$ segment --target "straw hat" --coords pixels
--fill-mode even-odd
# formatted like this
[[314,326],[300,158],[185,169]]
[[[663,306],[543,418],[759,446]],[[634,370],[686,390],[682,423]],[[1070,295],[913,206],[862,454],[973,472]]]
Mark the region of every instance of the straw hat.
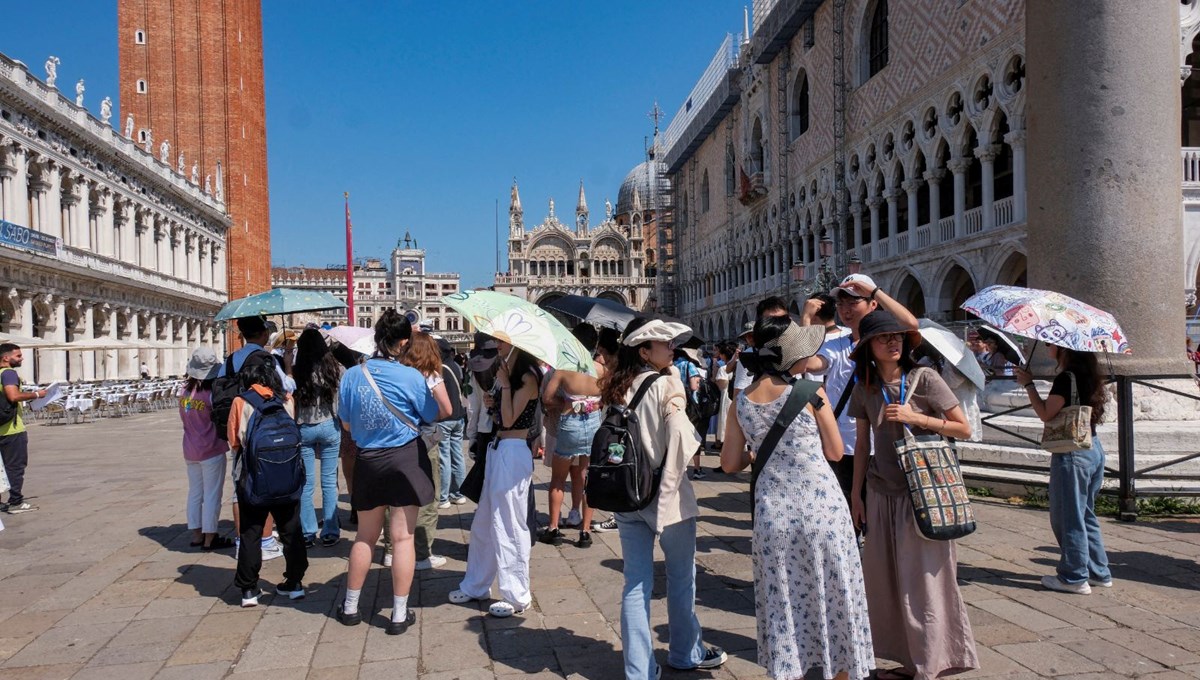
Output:
[[812,356],[819,351],[825,340],[825,327],[818,325],[801,326],[792,321],[780,336],[769,341],[762,347],[755,350],[756,360],[760,366],[769,370],[786,371],[797,362]]

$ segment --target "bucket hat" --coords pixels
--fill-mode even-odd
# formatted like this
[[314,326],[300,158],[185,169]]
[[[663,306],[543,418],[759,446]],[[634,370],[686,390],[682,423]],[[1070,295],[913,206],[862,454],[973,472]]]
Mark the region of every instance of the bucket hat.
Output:
[[864,316],[859,325],[859,339],[856,349],[856,353],[862,352],[872,338],[881,335],[895,333],[905,333],[911,350],[922,342],[922,337],[918,331],[905,327],[888,311],[881,309],[877,309]]
[[190,377],[202,381],[214,379],[219,371],[221,361],[214,350],[204,347],[197,347],[192,353],[185,372]]
[[755,350],[756,360],[762,368],[777,371],[786,371],[798,361],[815,355],[820,349],[824,342],[826,334],[824,326],[816,325],[801,326],[792,321],[780,336],[769,341],[762,347]]
[[656,341],[673,342],[678,345],[687,341],[692,336],[692,330],[688,326],[679,323],[666,321],[661,319],[651,319],[639,327],[628,333],[622,343],[628,346],[636,346],[649,341]]

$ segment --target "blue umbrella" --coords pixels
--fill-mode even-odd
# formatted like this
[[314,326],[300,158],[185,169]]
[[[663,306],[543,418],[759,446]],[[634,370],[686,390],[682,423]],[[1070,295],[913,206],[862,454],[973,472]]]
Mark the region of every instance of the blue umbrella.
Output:
[[276,315],[346,308],[346,303],[326,292],[278,288],[266,292],[231,301],[224,305],[213,319],[219,321],[257,316]]

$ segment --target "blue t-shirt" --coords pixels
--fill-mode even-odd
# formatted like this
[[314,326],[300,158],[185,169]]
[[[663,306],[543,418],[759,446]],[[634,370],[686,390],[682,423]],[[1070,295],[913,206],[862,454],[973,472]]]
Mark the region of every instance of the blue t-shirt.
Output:
[[686,392],[692,400],[698,403],[698,396],[697,392],[693,391],[690,386],[690,380],[694,377],[700,377],[699,369],[690,361],[684,358],[674,359],[674,365],[678,370]]
[[438,406],[423,376],[417,370],[399,363],[382,359],[372,359],[363,364],[346,372],[339,387],[339,419],[349,424],[351,437],[359,447],[366,449],[399,447],[408,443],[418,436],[418,432],[404,425],[377,396],[362,371],[369,370],[384,397],[415,424],[432,424],[437,420]]

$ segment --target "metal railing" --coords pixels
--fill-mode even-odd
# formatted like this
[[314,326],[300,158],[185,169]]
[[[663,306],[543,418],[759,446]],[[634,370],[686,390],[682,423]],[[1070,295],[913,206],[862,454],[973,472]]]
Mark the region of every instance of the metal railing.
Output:
[[[1186,454],[1138,468],[1135,455],[1136,441],[1133,388],[1135,384],[1153,390],[1200,402],[1200,397],[1151,382],[1166,380],[1194,380],[1195,376],[1184,374],[1130,376],[1122,375],[1110,376],[1105,384],[1115,384],[1116,394],[1118,457],[1116,468],[1106,465],[1105,478],[1118,480],[1116,492],[1120,519],[1131,522],[1137,519],[1138,480],[1154,480],[1178,482],[1200,482],[1200,474],[1191,473],[1175,474],[1164,474],[1163,470],[1200,458],[1200,452]],[[1041,441],[996,423],[997,418],[1030,409],[1027,403],[1006,410],[989,414],[980,418],[983,426],[1028,443],[1040,449]],[[1048,468],[1029,464],[971,461],[972,467],[1046,474]],[[1155,489],[1139,492],[1144,496],[1177,496],[1200,497],[1200,483],[1193,488],[1167,490]],[[1013,380],[1008,376],[997,376],[988,380]]]

